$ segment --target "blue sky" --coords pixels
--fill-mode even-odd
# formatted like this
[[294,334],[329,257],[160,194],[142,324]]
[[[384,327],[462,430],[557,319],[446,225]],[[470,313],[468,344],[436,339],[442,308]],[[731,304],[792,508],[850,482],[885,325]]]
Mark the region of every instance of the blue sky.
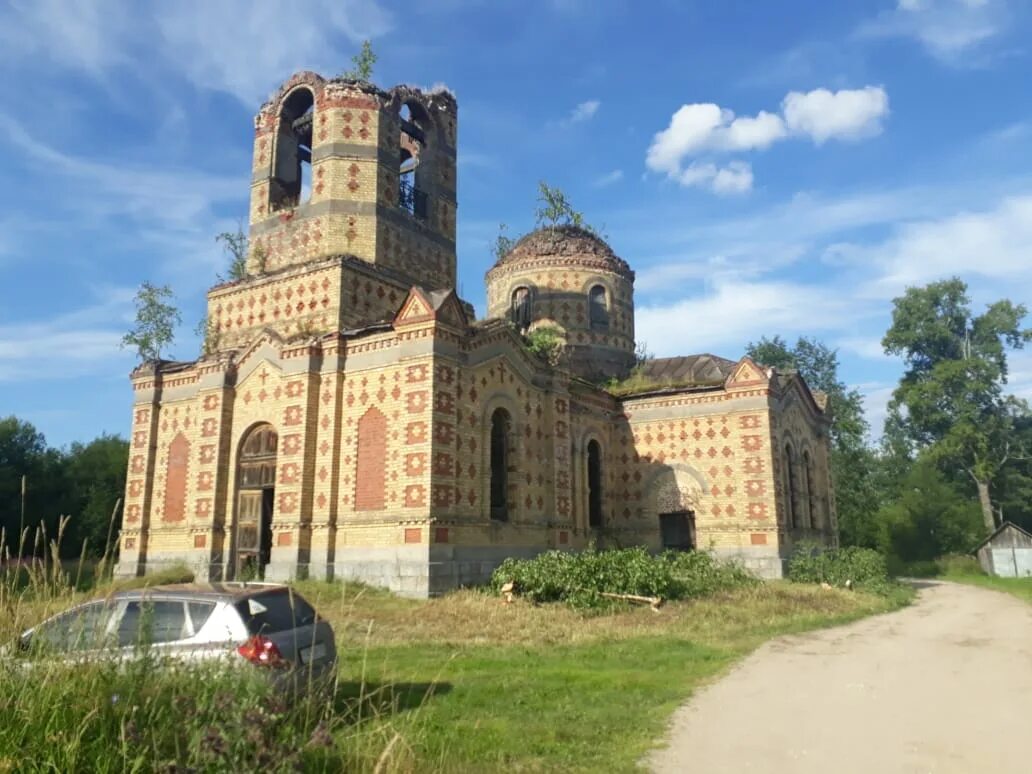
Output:
[[[193,0],[153,4],[114,0],[7,0],[0,8],[0,262],[0,412],[31,420],[56,445],[129,428],[133,356],[118,345],[133,316],[132,295],[144,279],[173,286],[185,319],[171,356],[194,358],[200,346],[192,331],[204,309],[204,292],[226,263],[213,238],[246,215],[253,114],[270,93],[298,68],[333,74],[345,68],[364,37],[374,40],[377,83],[447,84],[459,101],[459,257],[461,293],[484,312],[483,277],[500,221],[514,234],[532,228],[537,180],[560,186],[637,272],[638,334],[658,356],[710,351],[733,358],[760,335],[814,336],[838,348],[845,380],[864,391],[876,433],[901,366],[880,351],[893,299],[909,286],[957,273],[968,282],[977,306],[1003,296],[1028,303],[1032,286],[1032,64],[1028,48],[1032,9],[1021,0],[853,0],[847,3],[741,0],[425,0],[421,3],[356,0],[293,2]],[[1022,353],[1011,359],[1013,391],[1032,398],[1032,356]]]

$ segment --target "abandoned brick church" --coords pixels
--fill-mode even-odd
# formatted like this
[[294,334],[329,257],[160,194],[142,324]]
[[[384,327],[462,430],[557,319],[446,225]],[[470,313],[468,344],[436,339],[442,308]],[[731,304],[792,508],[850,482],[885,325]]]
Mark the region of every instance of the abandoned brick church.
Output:
[[[364,83],[302,72],[287,81],[256,116],[250,207],[250,252],[247,277],[209,290],[206,351],[197,361],[146,363],[131,375],[135,396],[119,572],[129,576],[183,561],[213,578],[352,577],[418,597],[485,580],[502,558],[597,544],[704,549],[738,559],[763,577],[777,577],[792,543],[803,537],[834,543],[836,532],[824,399],[793,373],[781,373],[751,361],[704,355],[647,360],[622,390],[602,387],[628,375],[635,364],[633,271],[601,238],[574,227],[543,228],[525,236],[487,272],[487,315],[481,320],[456,293],[457,104],[450,92],[401,86],[385,91]],[[562,357],[550,363],[528,350],[523,334],[545,324],[559,329],[565,342]]]

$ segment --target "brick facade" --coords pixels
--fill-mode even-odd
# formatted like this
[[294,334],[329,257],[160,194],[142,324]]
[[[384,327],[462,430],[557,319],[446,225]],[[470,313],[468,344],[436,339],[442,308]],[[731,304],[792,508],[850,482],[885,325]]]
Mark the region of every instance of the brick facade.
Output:
[[[291,79],[257,116],[251,211],[251,275],[211,289],[208,298],[210,336],[205,355],[193,363],[147,363],[132,374],[135,398],[119,572],[133,574],[184,561],[213,578],[233,577],[241,568],[242,529],[260,519],[264,577],[355,577],[421,597],[484,579],[504,557],[598,544],[664,546],[660,515],[691,514],[697,548],[737,558],[764,576],[780,576],[781,560],[800,536],[832,542],[837,528],[828,469],[827,417],[801,379],[741,359],[710,380],[617,399],[586,378],[625,374],[634,359],[633,272],[599,238],[583,232],[531,235],[488,273],[488,317],[476,323],[454,291],[455,102],[446,92],[425,95],[404,86],[387,92],[303,72]],[[313,93],[311,200],[285,202],[275,154],[295,125],[298,88]],[[552,323],[562,330],[568,358],[553,366],[529,352],[512,323],[514,291],[522,286],[533,292],[527,327]],[[412,147],[413,136],[426,140],[414,180],[426,189],[425,211],[398,206],[398,148]],[[269,476],[241,472],[242,449],[257,428],[272,428],[275,440]],[[503,509],[492,512],[492,415],[505,411]],[[588,489],[597,478],[597,523],[592,523]],[[588,448],[598,448],[598,471],[591,469]]]

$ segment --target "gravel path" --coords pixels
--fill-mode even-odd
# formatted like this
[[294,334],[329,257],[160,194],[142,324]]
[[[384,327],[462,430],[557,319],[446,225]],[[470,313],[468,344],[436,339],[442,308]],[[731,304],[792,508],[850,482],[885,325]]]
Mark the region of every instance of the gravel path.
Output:
[[924,582],[918,600],[906,609],[837,628],[767,642],[724,678],[703,691],[675,714],[667,748],[654,752],[648,763],[657,772],[800,774],[836,772],[999,774],[1032,772],[1032,605],[1002,593],[952,583]]

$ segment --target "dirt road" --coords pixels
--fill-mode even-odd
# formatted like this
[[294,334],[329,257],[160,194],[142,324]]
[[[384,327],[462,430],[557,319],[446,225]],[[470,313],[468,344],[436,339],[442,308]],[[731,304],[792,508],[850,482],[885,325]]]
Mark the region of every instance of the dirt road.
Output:
[[675,715],[668,748],[656,752],[649,761],[656,772],[802,774],[816,772],[1003,774],[1032,772],[1032,605],[1002,593],[949,583],[928,583],[910,608],[843,627],[770,641],[741,663],[732,673],[700,693]]

